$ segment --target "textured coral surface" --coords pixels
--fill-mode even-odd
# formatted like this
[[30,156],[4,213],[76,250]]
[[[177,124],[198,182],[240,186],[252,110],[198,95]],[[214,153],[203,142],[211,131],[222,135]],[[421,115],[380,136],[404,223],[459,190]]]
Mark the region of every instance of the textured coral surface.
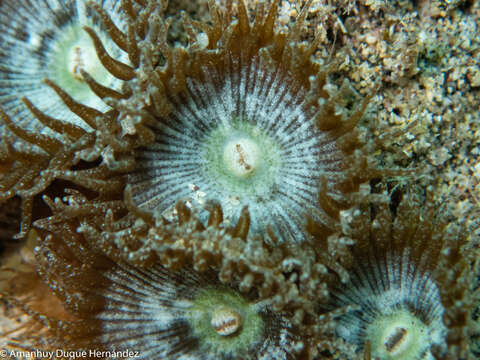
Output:
[[62,358],[219,359],[429,359],[465,360],[480,357],[479,222],[479,188],[478,139],[480,119],[480,4],[474,1],[290,0],[170,0],[15,0],[2,0],[0,6],[0,118],[0,350],[15,359],[38,357]]

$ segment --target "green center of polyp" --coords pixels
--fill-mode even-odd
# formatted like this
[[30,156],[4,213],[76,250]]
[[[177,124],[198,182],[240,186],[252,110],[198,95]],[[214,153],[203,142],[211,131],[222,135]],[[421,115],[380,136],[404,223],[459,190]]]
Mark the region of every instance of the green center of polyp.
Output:
[[83,70],[90,74],[95,80],[106,85],[110,83],[112,77],[103,66],[98,58],[95,48],[92,41],[89,36],[80,26],[73,25],[69,27],[66,27],[63,33],[58,35],[57,41],[53,44],[51,48],[53,52],[49,55],[50,59],[50,71],[54,75],[52,79],[63,89],[72,95],[78,101],[84,101],[88,98],[95,96],[85,82],[80,71]]
[[367,329],[367,337],[371,345],[372,355],[381,360],[405,360],[416,359],[430,346],[432,341],[430,337],[428,326],[415,316],[408,311],[404,310],[399,310],[392,314],[378,317]]
[[257,125],[242,121],[234,121],[230,125],[220,125],[206,136],[203,156],[206,161],[205,174],[215,185],[218,190],[233,196],[263,196],[271,193],[282,165],[281,149],[268,134],[264,133]]
[[248,138],[241,138],[237,139],[233,139],[227,142],[224,147],[223,156],[224,163],[226,167],[233,175],[241,178],[250,176],[254,173],[261,163],[261,157],[260,150],[256,142]]
[[[92,54],[88,54],[88,50],[77,45],[73,47],[70,56],[69,64],[70,72],[74,78],[80,81],[85,81],[81,74],[81,70],[87,71],[88,67],[87,61],[91,59]],[[95,54],[92,55],[95,56]]]
[[217,334],[221,336],[228,336],[232,335],[236,333],[240,330],[242,323],[242,317],[240,313],[235,309],[227,306],[219,306],[211,310],[211,325]]
[[[218,359],[231,358],[247,358],[238,356],[241,353],[245,353],[255,344],[262,339],[264,326],[262,317],[250,303],[235,291],[215,289],[212,288],[203,290],[192,302],[186,314],[186,318],[194,336],[198,339],[201,351],[207,352],[211,354],[216,353]],[[229,356],[233,354],[237,356]]]

